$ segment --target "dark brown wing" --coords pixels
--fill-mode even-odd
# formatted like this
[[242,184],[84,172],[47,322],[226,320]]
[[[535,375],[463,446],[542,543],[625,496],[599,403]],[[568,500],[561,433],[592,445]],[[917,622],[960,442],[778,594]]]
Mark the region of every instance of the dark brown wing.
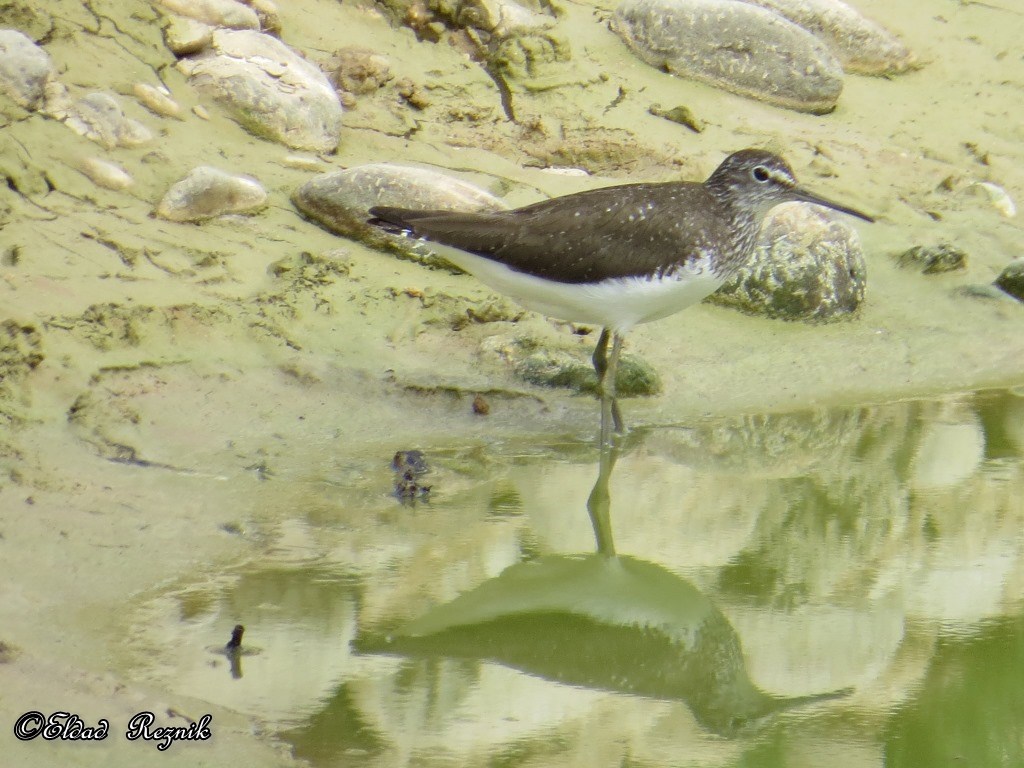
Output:
[[674,183],[625,185],[592,190],[547,200],[507,212],[460,213],[379,207],[369,211],[379,221],[420,237],[502,262],[517,271],[566,283],[597,282],[604,279],[664,271],[698,257],[710,244],[728,242],[730,237],[728,212],[697,183]]

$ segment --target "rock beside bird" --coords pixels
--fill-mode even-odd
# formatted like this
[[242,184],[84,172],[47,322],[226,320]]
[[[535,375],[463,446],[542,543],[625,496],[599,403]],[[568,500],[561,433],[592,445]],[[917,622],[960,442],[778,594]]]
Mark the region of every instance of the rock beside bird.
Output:
[[856,229],[820,207],[797,203],[789,203],[779,206],[769,214],[762,228],[755,251],[749,263],[741,267],[708,301],[752,314],[787,320],[824,321],[838,318],[856,311],[863,302],[866,289],[866,265]]
[[369,208],[380,205],[458,211],[502,210],[508,207],[503,201],[475,185],[436,170],[388,163],[374,163],[318,175],[299,187],[292,195],[292,202],[306,217],[320,224],[333,233],[361,240],[375,247],[387,246],[426,264],[441,263],[439,259],[405,238],[385,234],[367,223]]

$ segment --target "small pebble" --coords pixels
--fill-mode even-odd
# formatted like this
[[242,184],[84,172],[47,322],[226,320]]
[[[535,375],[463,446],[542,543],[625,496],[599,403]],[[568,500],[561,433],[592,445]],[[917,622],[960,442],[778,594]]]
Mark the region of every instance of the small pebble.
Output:
[[192,107],[192,111],[195,115],[201,119],[208,121],[211,119],[208,110],[204,106],[200,105],[196,105]]
[[990,182],[976,182],[968,185],[965,189],[966,191],[981,190],[995,209],[1003,216],[1007,218],[1013,218],[1016,214],[1016,207],[1014,201],[1002,187]]
[[908,269],[915,269],[926,275],[936,274],[967,269],[967,254],[963,251],[948,243],[941,243],[933,246],[915,246],[895,256],[897,266]]
[[1010,263],[1001,273],[997,278],[994,284],[1000,289],[1020,302],[1024,302],[1024,257],[1019,257]]
[[481,394],[476,394],[472,402],[472,409],[474,414],[486,416],[490,414],[490,406],[486,399]]
[[231,174],[209,166],[201,166],[194,169],[185,177],[170,188],[156,209],[156,215],[167,220],[179,222],[195,222],[230,213],[251,213],[265,206],[267,195],[262,186],[252,178]]
[[357,47],[338,49],[323,66],[330,74],[330,79],[338,89],[353,94],[368,94],[377,91],[393,78],[387,57],[370,49]]
[[315,156],[290,154],[283,157],[281,162],[284,166],[301,170],[316,172],[322,170],[324,164]]
[[134,84],[133,93],[140,103],[156,115],[168,117],[179,117],[181,109],[177,102],[172,99],[168,93],[151,85],[139,82]]
[[87,157],[80,162],[79,170],[98,186],[114,190],[122,190],[132,186],[134,180],[123,168],[112,162],[95,157]]
[[701,133],[704,128],[703,123],[695,117],[689,108],[681,105],[667,110],[661,108],[660,105],[654,104],[649,109],[650,114],[678,123],[685,126],[696,133]]

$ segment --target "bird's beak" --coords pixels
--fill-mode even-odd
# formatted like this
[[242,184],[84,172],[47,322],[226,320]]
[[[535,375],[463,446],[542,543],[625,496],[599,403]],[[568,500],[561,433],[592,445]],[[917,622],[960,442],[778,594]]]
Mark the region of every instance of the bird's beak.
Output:
[[870,223],[874,223],[874,218],[857,210],[835,202],[801,188],[797,187],[790,190],[791,198],[796,201],[804,202],[826,207],[861,219]]

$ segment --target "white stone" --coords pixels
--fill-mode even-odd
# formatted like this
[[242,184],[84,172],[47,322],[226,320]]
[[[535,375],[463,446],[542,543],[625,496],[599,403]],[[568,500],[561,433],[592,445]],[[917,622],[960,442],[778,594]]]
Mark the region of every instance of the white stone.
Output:
[[120,166],[112,162],[95,157],[87,157],[80,162],[79,170],[98,186],[114,190],[122,190],[134,185],[134,179]]
[[180,116],[181,109],[177,102],[166,92],[151,85],[142,82],[133,84],[133,92],[138,101],[153,113],[160,116],[173,117]]

